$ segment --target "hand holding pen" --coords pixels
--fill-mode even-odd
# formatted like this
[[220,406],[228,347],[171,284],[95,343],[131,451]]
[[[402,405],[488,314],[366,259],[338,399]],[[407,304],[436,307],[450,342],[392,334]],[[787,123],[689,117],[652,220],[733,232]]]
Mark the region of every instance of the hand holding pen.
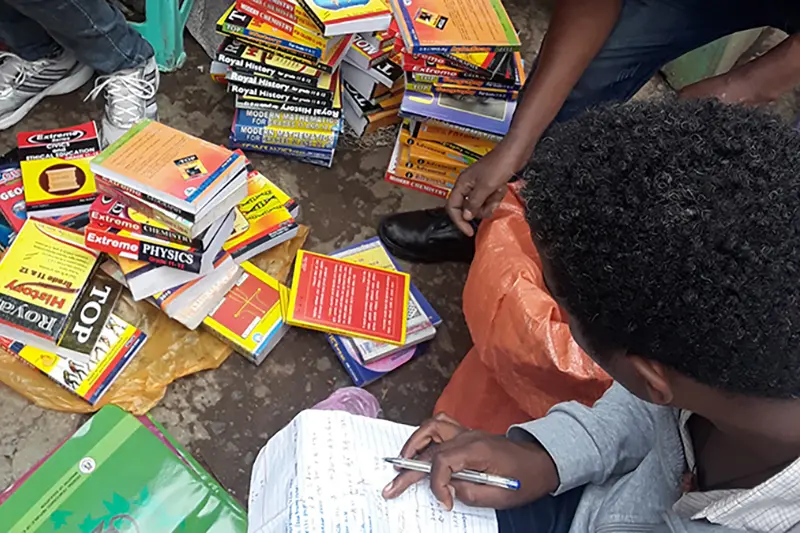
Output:
[[418,470],[427,470],[430,464],[430,487],[435,496],[447,510],[452,509],[454,496],[468,505],[501,509],[515,507],[535,500],[555,490],[559,483],[557,471],[548,453],[535,442],[516,442],[501,436],[466,429],[445,415],[437,415],[415,431],[401,450],[400,459],[412,459],[412,463],[403,462],[402,471],[383,491],[384,498],[391,499],[397,497],[411,485],[425,478],[429,474],[407,468],[412,465]]

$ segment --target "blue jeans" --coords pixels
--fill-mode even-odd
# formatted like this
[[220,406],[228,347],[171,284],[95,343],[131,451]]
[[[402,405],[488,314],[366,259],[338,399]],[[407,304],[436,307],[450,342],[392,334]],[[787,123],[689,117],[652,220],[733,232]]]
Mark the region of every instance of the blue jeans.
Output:
[[764,26],[774,27],[792,33],[800,31],[800,1],[794,0],[625,0],[618,22],[601,50],[588,67],[563,106],[556,120],[566,120],[588,108],[607,102],[628,100],[666,63],[719,38],[739,31]]
[[498,528],[498,533],[568,533],[575,513],[583,491],[583,486],[555,497],[548,496],[521,507],[497,512]]
[[15,53],[26,60],[33,61],[54,55],[62,49],[66,49],[73,53],[80,62],[91,67],[102,75],[138,66],[155,55],[152,47],[137,31],[130,27],[122,14],[105,0],[0,0],[0,39]]

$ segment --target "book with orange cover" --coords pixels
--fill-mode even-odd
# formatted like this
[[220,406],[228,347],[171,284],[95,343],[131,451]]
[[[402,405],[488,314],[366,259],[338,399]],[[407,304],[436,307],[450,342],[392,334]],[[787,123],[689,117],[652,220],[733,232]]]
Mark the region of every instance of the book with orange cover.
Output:
[[286,310],[286,321],[291,325],[398,345],[404,345],[406,338],[408,295],[410,280],[408,274],[355,263],[301,250],[297,255],[292,285]]
[[416,54],[447,54],[457,52],[493,52],[516,51],[520,49],[520,41],[516,31],[500,0],[461,0],[457,1],[437,0],[389,0],[407,51]]
[[[102,177],[101,183],[121,190],[129,195],[152,203],[200,226],[198,220],[213,207],[220,207],[225,213],[246,196],[245,158],[224,148],[151,120],[142,120],[118,140],[107,148],[91,162],[92,171]],[[207,221],[206,227],[220,216]],[[225,206],[218,205],[224,198]],[[108,194],[117,196],[112,189]]]

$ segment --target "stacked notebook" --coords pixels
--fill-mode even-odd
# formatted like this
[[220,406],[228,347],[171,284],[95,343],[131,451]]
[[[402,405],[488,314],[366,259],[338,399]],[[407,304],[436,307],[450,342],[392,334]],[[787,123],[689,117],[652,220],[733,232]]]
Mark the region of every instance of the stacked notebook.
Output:
[[226,37],[219,50],[211,71],[219,79],[223,72],[229,91],[236,96],[236,108],[231,128],[230,147],[290,157],[304,162],[330,167],[342,127],[342,93],[340,65],[357,32],[386,31],[391,18],[390,10],[383,0],[367,0],[355,2],[329,2],[314,0],[239,0],[222,15],[216,29]]
[[391,0],[402,44],[401,60],[404,73],[405,91],[400,107],[400,115],[405,119],[386,174],[387,181],[446,198],[460,172],[488,152],[507,132],[516,107],[516,100],[525,80],[518,36],[500,0],[473,0],[469,2],[443,2],[439,0]]

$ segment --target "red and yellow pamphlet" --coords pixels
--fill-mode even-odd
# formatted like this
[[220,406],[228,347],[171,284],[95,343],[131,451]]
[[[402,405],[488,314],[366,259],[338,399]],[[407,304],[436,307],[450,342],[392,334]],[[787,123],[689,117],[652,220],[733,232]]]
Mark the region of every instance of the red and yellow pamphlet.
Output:
[[408,274],[355,263],[301,250],[296,259],[292,286],[286,312],[286,321],[291,325],[342,335],[364,338],[396,345],[404,345],[406,338],[408,295],[410,280]]
[[455,52],[493,52],[516,51],[520,49],[520,41],[516,31],[500,0],[461,0],[457,1],[437,0],[390,0],[391,6],[407,51],[416,54],[447,54]]

